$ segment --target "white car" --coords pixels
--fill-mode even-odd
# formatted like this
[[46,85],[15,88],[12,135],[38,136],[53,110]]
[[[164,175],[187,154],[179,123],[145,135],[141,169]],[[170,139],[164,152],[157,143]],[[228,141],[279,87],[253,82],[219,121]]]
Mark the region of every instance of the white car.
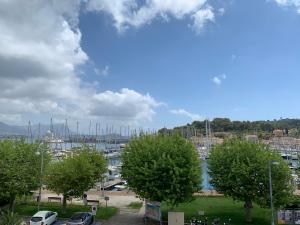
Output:
[[48,211],[38,211],[30,220],[30,225],[49,225],[54,224],[57,220],[58,214],[56,212]]

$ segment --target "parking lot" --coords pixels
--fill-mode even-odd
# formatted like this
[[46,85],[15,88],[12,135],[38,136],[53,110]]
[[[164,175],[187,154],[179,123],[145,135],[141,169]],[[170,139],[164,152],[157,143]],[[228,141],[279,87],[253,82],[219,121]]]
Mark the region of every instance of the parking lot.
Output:
[[[67,221],[61,220],[58,221],[51,225],[65,225]],[[91,225],[101,225],[103,224],[99,222],[95,222]],[[24,225],[28,224],[26,223],[24,223]]]

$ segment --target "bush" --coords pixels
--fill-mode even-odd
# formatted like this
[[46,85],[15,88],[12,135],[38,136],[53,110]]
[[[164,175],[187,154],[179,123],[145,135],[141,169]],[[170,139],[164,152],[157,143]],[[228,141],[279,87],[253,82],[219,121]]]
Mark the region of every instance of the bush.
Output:
[[20,225],[22,221],[22,220],[16,213],[9,211],[3,211],[1,212],[0,221],[0,225]]

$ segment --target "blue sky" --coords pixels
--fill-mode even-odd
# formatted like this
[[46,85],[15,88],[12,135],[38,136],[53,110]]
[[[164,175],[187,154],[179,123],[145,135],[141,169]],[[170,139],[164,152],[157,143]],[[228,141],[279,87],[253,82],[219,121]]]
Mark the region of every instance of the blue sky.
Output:
[[[53,60],[53,65],[63,64],[62,69],[58,71],[39,72],[38,76],[47,77],[49,84],[59,89],[45,87],[47,92],[36,93],[38,100],[30,93],[23,91],[34,82],[38,89],[40,83],[32,81],[32,77],[8,68],[0,73],[0,78],[14,77],[9,73],[16,73],[20,80],[30,80],[30,85],[22,88],[22,97],[16,96],[19,91],[16,86],[12,86],[13,92],[9,92],[9,88],[2,93],[2,104],[16,104],[11,110],[0,110],[0,120],[10,123],[23,123],[29,119],[35,122],[48,120],[53,116],[58,122],[68,117],[73,121],[100,121],[104,123],[129,124],[137,126],[158,128],[164,126],[171,127],[187,123],[197,119],[220,117],[228,117],[233,120],[246,120],[277,119],[281,117],[299,118],[300,107],[297,103],[300,96],[298,85],[300,81],[300,47],[299,43],[300,31],[300,3],[296,0],[282,0],[220,1],[190,0],[190,6],[182,0],[176,0],[178,5],[167,5],[158,0],[151,0],[148,4],[143,1],[125,0],[119,1],[91,0],[84,3],[78,0],[76,5],[70,2],[56,8],[55,4],[38,6],[44,9],[37,17],[31,16],[24,26],[24,35],[43,25],[35,22],[39,18],[53,34],[54,38],[61,37],[58,43],[50,43],[46,37],[41,37],[42,31],[29,36],[33,40],[49,44],[49,49],[55,49],[55,55],[41,65],[49,68],[48,62]],[[19,58],[26,61],[29,56],[40,63],[40,57],[47,57],[50,53],[38,55],[31,55],[34,50],[39,49],[28,39],[26,43],[16,38],[20,31],[12,32],[13,28],[2,25],[6,36],[11,35],[12,39],[31,53]],[[57,78],[47,74],[59,73],[66,68],[67,79],[63,75]],[[12,23],[16,18],[1,16],[0,21]],[[2,56],[11,52],[12,59],[19,59],[16,53],[9,48]],[[55,19],[66,25],[56,26],[51,19]],[[0,46],[6,44],[4,37],[0,35]],[[20,107],[15,102],[21,101],[29,107]],[[53,94],[61,91],[59,84],[63,85],[63,92],[57,96]],[[40,65],[34,65],[24,69],[33,70]],[[10,65],[0,57],[0,64]],[[11,9],[13,4],[0,3]],[[24,3],[21,8],[30,7]],[[56,55],[61,61],[54,61]],[[52,18],[44,16],[51,13]],[[25,20],[30,15],[24,15]]]
[[[300,108],[296,103],[300,96],[298,85],[300,77],[300,47],[299,43],[300,31],[300,16],[291,9],[281,8],[272,2],[266,2],[259,0],[252,1],[236,1],[231,4],[226,4],[226,11],[223,16],[218,17],[215,22],[207,25],[201,34],[197,35],[186,26],[189,21],[172,21],[165,24],[158,20],[139,29],[132,29],[120,34],[112,27],[108,17],[102,14],[84,14],[81,19],[80,25],[83,35],[83,48],[91,57],[96,65],[109,65],[110,74],[101,80],[100,88],[104,90],[109,89],[118,90],[124,86],[142,92],[150,93],[154,98],[167,103],[169,108],[182,108],[205,117],[227,117],[239,120],[248,120],[271,119],[283,117],[299,117]],[[179,122],[188,122],[189,118],[173,116],[161,109],[155,117],[155,122],[159,124],[161,119],[167,124],[175,125]],[[226,73],[226,77],[219,86],[212,82],[213,77],[222,75]]]

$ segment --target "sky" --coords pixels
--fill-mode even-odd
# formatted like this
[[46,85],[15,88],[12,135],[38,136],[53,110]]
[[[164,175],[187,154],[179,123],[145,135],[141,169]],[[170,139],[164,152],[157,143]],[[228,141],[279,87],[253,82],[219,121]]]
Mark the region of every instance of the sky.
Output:
[[10,124],[43,123],[49,123],[51,117],[56,122],[62,122],[67,118],[73,125],[77,121],[84,126],[91,122],[96,123],[151,128],[172,127],[208,118],[227,117],[233,120],[270,120],[282,118],[300,118],[300,87],[300,0],[253,0],[249,1],[227,0],[28,0],[0,0],[0,121]]

